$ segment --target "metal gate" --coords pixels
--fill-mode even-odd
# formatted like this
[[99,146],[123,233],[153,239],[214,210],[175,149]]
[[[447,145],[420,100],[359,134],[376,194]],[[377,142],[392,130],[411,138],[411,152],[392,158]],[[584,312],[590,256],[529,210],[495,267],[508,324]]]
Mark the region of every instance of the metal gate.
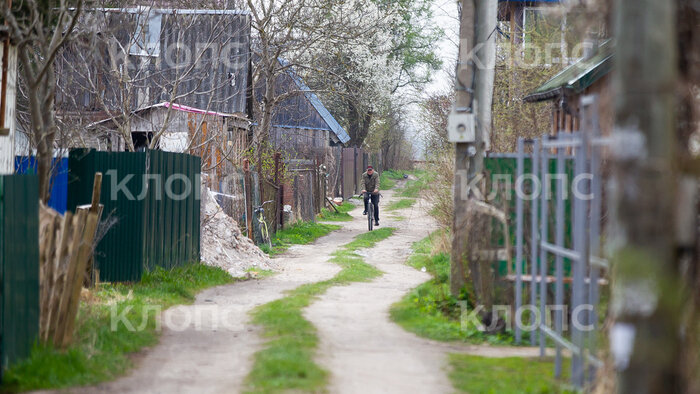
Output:
[[[516,234],[515,307],[516,313],[515,336],[517,344],[522,340],[522,331],[529,330],[531,345],[539,344],[541,357],[545,355],[545,349],[548,337],[555,343],[555,376],[560,377],[562,369],[562,348],[568,349],[572,354],[571,375],[572,383],[577,387],[582,388],[585,381],[594,379],[596,370],[602,363],[597,357],[597,338],[599,286],[607,283],[601,276],[601,271],[607,270],[608,262],[600,256],[601,250],[602,185],[601,150],[608,140],[601,138],[594,97],[585,97],[582,102],[584,124],[582,132],[557,134],[532,140],[518,139],[516,194]],[[524,206],[530,204],[530,219],[529,260],[524,255],[524,233],[525,217]],[[574,162],[571,183],[566,166],[567,159]],[[532,160],[532,173],[525,174],[525,158]],[[524,283],[529,283],[529,297],[523,306]],[[523,184],[529,177],[531,186],[528,196],[523,191]],[[551,175],[549,170],[552,160],[556,163],[555,177]],[[527,328],[522,322],[525,311],[529,318]],[[525,145],[531,146],[531,153],[525,153]],[[553,218],[553,229],[548,225]],[[556,191],[552,192],[552,185],[556,185]],[[567,226],[569,216],[571,225]]]

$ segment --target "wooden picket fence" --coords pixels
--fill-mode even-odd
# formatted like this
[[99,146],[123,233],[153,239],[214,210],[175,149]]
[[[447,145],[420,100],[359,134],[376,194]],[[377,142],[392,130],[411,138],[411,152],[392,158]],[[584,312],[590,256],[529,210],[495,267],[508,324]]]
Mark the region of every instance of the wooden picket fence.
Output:
[[77,207],[75,215],[68,210],[63,216],[42,204],[40,208],[40,327],[39,336],[42,342],[49,342],[60,348],[64,348],[71,343],[80,299],[80,293],[90,268],[89,264],[92,259],[96,232],[103,206],[99,205],[102,174],[95,173],[91,205]]

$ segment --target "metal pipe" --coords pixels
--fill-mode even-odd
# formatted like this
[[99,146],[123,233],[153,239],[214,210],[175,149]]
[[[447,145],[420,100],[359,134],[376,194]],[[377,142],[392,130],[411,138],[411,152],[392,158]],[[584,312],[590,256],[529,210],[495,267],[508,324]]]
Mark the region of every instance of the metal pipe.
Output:
[[[520,309],[522,304],[522,271],[523,249],[523,199],[518,195],[516,187],[516,256],[515,260],[516,268],[515,295],[515,310],[517,314]],[[517,175],[516,182],[522,178],[524,171],[524,139],[519,137],[517,144]],[[516,320],[515,329],[515,343],[518,344],[521,342],[521,335],[520,324]]]
[[[534,279],[537,275],[537,269],[538,247],[539,242],[538,235],[538,198],[531,198],[531,226],[530,230],[531,236],[530,244],[531,248],[530,262],[531,276],[532,280],[530,283],[530,304],[534,308],[536,305],[536,283]],[[531,174],[536,175],[539,167],[540,143],[539,139],[535,139],[533,143]],[[534,346],[536,341],[536,330],[532,330],[530,333],[530,341],[532,346]],[[533,178],[533,195],[536,188],[534,183],[536,178]]]
[[[546,243],[548,239],[548,204],[546,192],[548,185],[545,184],[547,177],[549,162],[545,148],[547,144],[548,138],[546,135],[542,137],[542,159],[540,165],[541,169],[540,174],[542,185],[540,193],[540,242]],[[548,267],[547,260],[547,250],[541,247],[539,260],[540,276],[539,281],[540,293],[539,297],[540,307],[540,323],[546,324],[547,285],[546,280]],[[545,334],[540,330],[540,341],[539,345],[541,358],[545,355]]]

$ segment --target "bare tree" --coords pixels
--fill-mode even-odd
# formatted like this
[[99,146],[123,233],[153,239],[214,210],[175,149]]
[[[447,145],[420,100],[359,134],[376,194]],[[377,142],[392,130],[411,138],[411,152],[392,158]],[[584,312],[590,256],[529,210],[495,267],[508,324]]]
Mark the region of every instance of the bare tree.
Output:
[[27,85],[25,90],[30,119],[30,135],[37,152],[37,170],[39,178],[39,193],[42,201],[47,202],[50,194],[50,179],[55,137],[57,133],[57,123],[55,107],[56,82],[54,66],[58,53],[71,36],[77,23],[83,5],[82,0],[70,1],[65,0],[45,2],[36,0],[27,0],[14,5],[3,3],[3,15],[8,26],[11,41],[17,45],[22,81]]
[[[208,145],[215,144],[224,150],[224,157],[233,154],[224,141],[228,127],[221,122],[212,122],[211,114],[246,116],[248,41],[249,22],[247,16],[238,11],[218,10],[204,10],[194,13],[176,9],[156,9],[150,5],[130,9],[104,8],[90,10],[81,21],[79,40],[63,52],[60,64],[61,108],[67,119],[72,118],[77,139],[91,139],[104,136],[113,144],[123,145],[126,150],[135,151],[134,132],[137,124],[139,131],[148,130],[144,143],[150,150],[158,147],[165,133],[172,130],[175,123],[181,131],[189,129],[189,135],[180,143],[182,151],[196,151],[203,154],[203,163],[210,162]],[[175,109],[190,106],[202,113],[185,124],[184,120],[174,118]],[[136,111],[146,109],[160,105],[159,116],[146,116]],[[92,126],[91,135],[81,132],[87,124]],[[90,141],[79,141],[86,145]],[[100,123],[95,120],[107,120]]]

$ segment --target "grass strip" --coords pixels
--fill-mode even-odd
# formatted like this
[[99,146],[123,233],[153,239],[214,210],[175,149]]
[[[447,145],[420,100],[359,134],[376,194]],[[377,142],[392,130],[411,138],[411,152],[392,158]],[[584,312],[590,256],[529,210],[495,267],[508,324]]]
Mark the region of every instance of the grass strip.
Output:
[[336,212],[327,208],[322,208],[321,213],[316,217],[320,221],[349,221],[353,220],[352,216],[348,213],[356,207],[353,203],[346,202],[341,205],[336,206],[338,212]]
[[408,331],[423,337],[440,341],[463,341],[472,343],[511,344],[513,339],[511,333],[488,335],[472,325],[462,326],[460,319],[461,315],[460,301],[468,298],[466,294],[458,298],[451,295],[449,283],[450,267],[450,256],[447,252],[434,253],[435,244],[441,237],[438,231],[412,245],[413,253],[408,259],[407,264],[419,270],[423,269],[432,275],[432,279],[418,286],[391,307],[390,312],[391,319]]
[[388,211],[392,211],[396,210],[409,208],[413,206],[415,204],[416,200],[412,198],[405,198],[397,200],[396,200],[389,203],[386,209]]
[[408,180],[404,186],[399,192],[398,197],[418,198],[421,192],[429,188],[430,173],[424,170],[414,170],[410,172],[417,179]]
[[313,358],[318,342],[315,327],[303,317],[302,309],[306,307],[318,296],[323,294],[329,287],[368,280],[379,276],[383,273],[373,266],[364,262],[357,250],[372,247],[378,242],[391,236],[395,228],[384,228],[358,235],[354,240],[337,250],[330,261],[340,265],[342,269],[338,274],[329,280],[303,285],[289,292],[286,297],[260,306],[252,311],[253,323],[263,326],[264,337],[269,338],[264,349],[255,354],[254,365],[246,381],[246,392],[255,393],[268,393],[292,390],[318,392],[327,384],[327,372],[314,362]]
[[[234,278],[219,268],[194,263],[169,270],[158,268],[151,272],[144,273],[141,282],[133,284],[101,284],[81,300],[74,342],[67,350],[59,350],[49,345],[35,345],[29,358],[13,366],[5,372],[0,392],[9,392],[45,389],[53,389],[95,384],[113,379],[125,373],[132,365],[127,355],[157,343],[159,334],[156,330],[155,317],[153,306],[159,306],[163,310],[177,304],[187,304],[194,301],[196,293],[205,288],[235,282]],[[117,324],[114,331],[111,326],[111,315],[114,311],[118,317],[123,313],[136,328],[144,328],[133,331],[128,329],[125,324]]]
[[450,354],[449,360],[451,368],[449,377],[454,387],[460,392],[476,394],[491,393],[575,393],[576,391],[564,384],[570,370],[569,359],[563,359],[562,380],[557,380],[554,376],[554,364],[551,358],[530,358],[516,357],[496,358],[459,354]]
[[272,256],[277,255],[282,253],[293,244],[307,244],[312,242],[319,238],[328,234],[333,231],[341,228],[341,226],[330,224],[307,222],[297,222],[273,235],[271,241],[273,246],[271,250],[268,245],[264,244],[258,245],[262,251]]

